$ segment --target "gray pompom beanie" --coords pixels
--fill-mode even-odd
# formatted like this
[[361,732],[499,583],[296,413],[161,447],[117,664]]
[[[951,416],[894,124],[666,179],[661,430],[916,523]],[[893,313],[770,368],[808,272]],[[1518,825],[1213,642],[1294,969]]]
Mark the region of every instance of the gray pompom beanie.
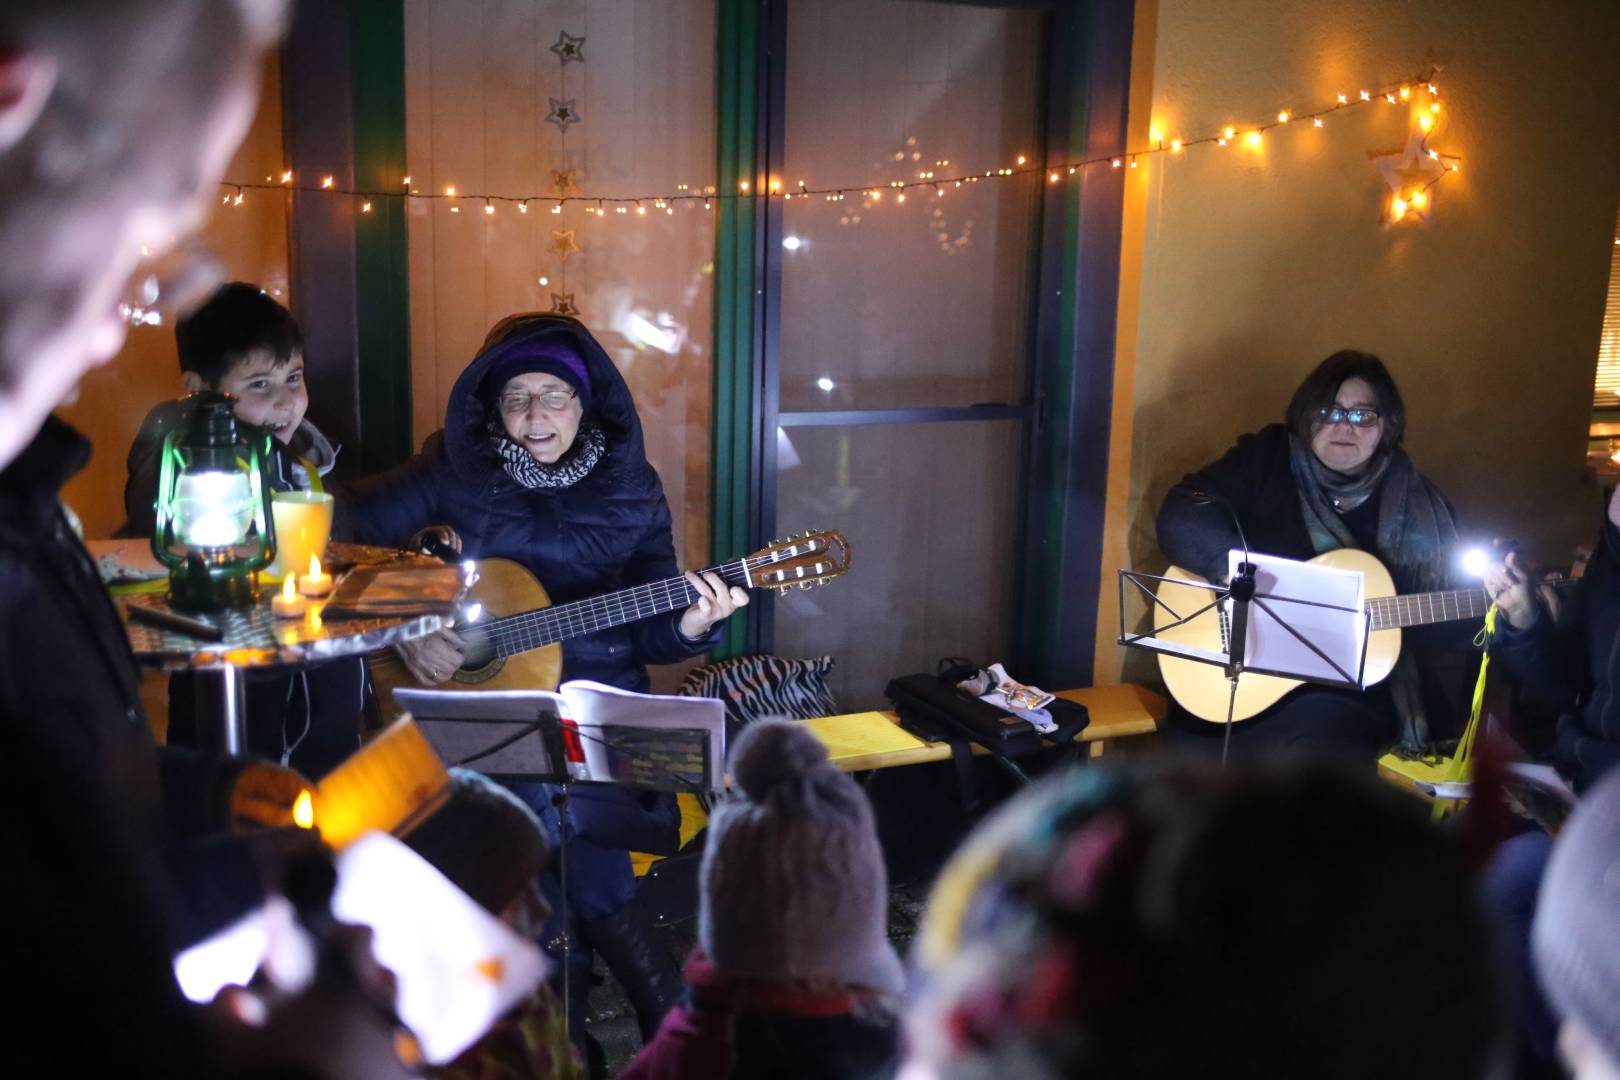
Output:
[[712,815],[701,870],[702,904],[698,939],[717,971],[726,976],[772,980],[815,980],[899,995],[904,985],[903,968],[887,937],[887,879],[870,803],[856,783],[829,763],[824,746],[806,727],[783,720],[763,720],[748,726],[734,744],[729,763],[735,787]]
[[1542,885],[1532,931],[1533,954],[1541,982],[1559,1013],[1585,1027],[1616,1065],[1620,1065],[1620,770],[1616,770],[1584,796],[1556,841]]

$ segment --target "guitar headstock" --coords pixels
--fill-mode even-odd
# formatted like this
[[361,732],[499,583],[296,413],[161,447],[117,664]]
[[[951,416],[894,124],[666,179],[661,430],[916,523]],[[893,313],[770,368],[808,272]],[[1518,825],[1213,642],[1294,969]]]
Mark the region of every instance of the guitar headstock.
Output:
[[795,587],[808,589],[842,575],[850,568],[851,550],[847,540],[836,530],[806,532],[775,541],[751,555],[747,559],[751,580],[756,587],[785,590]]

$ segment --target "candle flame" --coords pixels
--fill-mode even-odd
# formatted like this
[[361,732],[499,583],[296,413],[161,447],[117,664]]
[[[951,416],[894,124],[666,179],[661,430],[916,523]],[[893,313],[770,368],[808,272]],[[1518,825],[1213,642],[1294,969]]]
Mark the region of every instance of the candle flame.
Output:
[[318,555],[312,553],[310,558],[309,569],[306,580],[314,582],[319,582],[323,575],[322,567]]
[[294,600],[298,597],[297,586],[297,577],[296,573],[289,572],[284,579],[282,590],[282,595],[283,599],[290,602]]
[[314,814],[312,793],[307,789],[303,789],[299,793],[294,802],[292,811],[293,821],[300,829],[311,829],[314,824]]

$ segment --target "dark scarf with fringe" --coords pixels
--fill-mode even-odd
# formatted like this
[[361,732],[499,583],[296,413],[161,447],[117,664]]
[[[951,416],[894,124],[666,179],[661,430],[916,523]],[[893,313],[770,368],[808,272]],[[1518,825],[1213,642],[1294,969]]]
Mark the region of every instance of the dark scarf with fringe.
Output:
[[[1450,584],[1452,554],[1458,539],[1453,515],[1441,494],[1418,473],[1408,455],[1398,448],[1378,454],[1363,473],[1350,477],[1325,467],[1305,442],[1290,434],[1290,464],[1307,530],[1316,553],[1359,546],[1340,515],[1354,510],[1372,497],[1378,498],[1376,554],[1406,586],[1420,592],[1442,590]],[[1404,650],[1391,677],[1391,693],[1401,720],[1401,745],[1416,749],[1430,740],[1412,653]]]
[[508,475],[523,487],[531,489],[559,489],[573,486],[590,473],[606,454],[606,437],[599,425],[583,421],[573,444],[556,463],[548,464],[540,462],[525,448],[510,438],[499,420],[495,418],[491,423],[490,442]]

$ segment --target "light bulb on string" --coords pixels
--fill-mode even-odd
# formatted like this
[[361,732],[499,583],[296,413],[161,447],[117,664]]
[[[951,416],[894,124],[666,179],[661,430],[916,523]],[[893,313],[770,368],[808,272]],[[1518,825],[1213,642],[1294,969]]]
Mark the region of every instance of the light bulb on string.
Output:
[[1170,148],[1172,153],[1179,153],[1182,148],[1182,141],[1179,139],[1172,140]]
[[281,184],[291,184],[293,177],[293,171],[289,169],[283,172],[281,178]]
[[335,179],[331,174],[323,177],[321,184],[321,189],[329,190],[333,188]]
[[495,212],[495,208],[492,202],[486,198],[484,205],[484,211],[487,216],[493,216]]
[[518,208],[519,212],[525,214],[528,212],[528,202],[526,199],[520,201]]
[[1322,128],[1325,126],[1322,117],[1313,117],[1313,126],[1317,128]]
[[1347,95],[1341,93],[1337,95],[1337,103],[1340,105],[1344,105],[1348,103],[1348,99]]
[[405,175],[402,180],[402,186],[409,187],[412,182],[412,175]]
[[360,208],[361,213],[370,213],[372,210],[372,202],[369,200],[364,200]]
[[1280,124],[1285,124],[1289,122],[1291,118],[1291,113],[1287,110],[1281,110],[1277,115],[1277,119]]
[[1399,96],[1402,101],[1409,100],[1411,96],[1411,90],[1409,86],[1404,85],[1399,88]]
[[1371,100],[1371,96],[1368,90],[1364,89],[1360,91],[1360,101],[1367,102]]
[[456,187],[453,185],[447,187],[445,193],[447,197],[452,199],[456,197]]

